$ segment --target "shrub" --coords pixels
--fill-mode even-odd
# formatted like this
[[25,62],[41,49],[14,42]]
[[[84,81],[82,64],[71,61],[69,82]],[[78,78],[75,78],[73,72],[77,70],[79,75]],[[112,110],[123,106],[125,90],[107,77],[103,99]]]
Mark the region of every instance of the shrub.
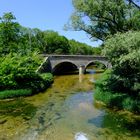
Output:
[[[5,56],[5,58],[1,58],[0,61],[1,61],[0,66],[0,90],[4,93],[1,96],[6,93],[5,97],[7,97],[11,97],[13,93],[13,96],[17,96],[19,95],[14,93],[16,92],[12,92],[10,93],[11,90],[27,89],[30,89],[32,92],[34,94],[44,90],[49,87],[53,80],[53,78],[51,74],[45,74],[41,75],[35,71],[39,65],[40,61],[37,57],[38,56],[20,56],[14,55],[8,54],[10,55]],[[10,90],[8,93],[7,91],[5,92],[4,91],[5,90]],[[9,92],[9,94],[9,96],[8,95]]]
[[123,107],[122,106],[122,102],[123,100],[126,96],[126,94],[117,93],[107,92],[106,90],[106,92],[99,88],[96,88],[94,96],[95,99],[101,101],[106,104],[107,107],[114,108],[122,109]]
[[132,111],[130,112],[135,112],[140,113],[140,103],[138,99],[134,99],[130,97],[128,97],[124,99],[122,103],[124,109],[127,110]]
[[[119,82],[117,83],[118,87],[113,89],[115,91],[113,92],[118,92],[118,88],[119,90],[119,92],[125,92],[129,94],[134,94],[132,95],[136,96],[139,94],[140,90],[140,85],[139,87],[140,79],[140,37],[140,32],[130,32],[132,31],[125,33],[124,34],[118,33],[112,37],[106,40],[104,49],[103,51],[110,61],[112,65],[112,80]],[[113,83],[115,82],[110,81]]]
[[[101,77],[101,78],[96,81],[95,85],[96,87],[94,96],[95,100],[97,100],[103,102],[107,107],[111,108],[115,108],[127,110],[135,113],[140,113],[140,105],[139,98],[140,100],[139,96],[130,95],[126,93],[124,93],[118,92],[118,93],[113,91],[112,89],[112,85],[114,86],[116,85],[110,82],[112,82],[111,79],[111,74],[110,76],[111,71],[106,71]],[[118,89],[120,85],[119,86],[117,85]],[[119,88],[118,91],[120,90]]]

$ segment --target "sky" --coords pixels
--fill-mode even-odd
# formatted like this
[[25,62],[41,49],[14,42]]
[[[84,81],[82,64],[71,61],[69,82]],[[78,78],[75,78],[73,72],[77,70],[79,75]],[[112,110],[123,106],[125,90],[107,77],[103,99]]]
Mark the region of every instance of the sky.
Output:
[[94,42],[90,40],[88,35],[85,32],[81,31],[64,31],[64,26],[69,20],[71,15],[74,10],[73,6],[72,5],[72,0],[0,0],[0,17],[4,14],[2,13],[11,12],[12,12],[16,18],[19,23],[23,26],[31,28],[38,28],[42,30],[52,30],[57,31],[60,35],[64,35],[65,36],[69,39],[74,39],[81,42],[86,43],[89,45],[94,46],[98,46],[100,42]]

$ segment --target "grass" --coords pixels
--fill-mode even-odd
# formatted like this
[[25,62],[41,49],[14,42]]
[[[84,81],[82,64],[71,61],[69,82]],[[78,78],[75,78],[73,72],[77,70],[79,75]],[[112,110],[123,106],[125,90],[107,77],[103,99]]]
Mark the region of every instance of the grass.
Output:
[[[35,76],[33,79],[29,79],[31,80],[27,82],[23,82],[26,83],[19,86],[21,87],[18,87],[17,86],[17,89],[7,89],[0,91],[0,99],[4,99],[13,98],[24,96],[30,96],[37,93],[44,91],[53,83],[53,75],[49,73],[43,73],[45,74],[40,74],[40,76],[36,78]],[[19,90],[18,88],[21,88]]]
[[95,92],[94,96],[95,100],[103,102],[107,107],[111,108],[115,108],[120,109],[127,110],[131,112],[138,113],[140,113],[140,104],[139,99],[132,97],[126,94],[119,93],[115,93],[108,91],[104,91],[98,87],[97,86]]
[[[108,73],[104,73],[100,79],[98,80],[97,81],[96,85],[95,92],[94,96],[95,100],[103,102],[107,107],[111,108],[115,108],[120,109],[127,110],[134,113],[140,113],[140,103],[139,99],[140,100],[139,96],[131,95],[130,95],[126,93],[122,93],[120,92],[118,93],[111,91],[109,85],[107,84],[108,82],[107,80],[109,79],[109,75],[111,74]],[[117,84],[116,86],[118,86]]]
[[17,90],[8,90],[0,91],[0,99],[4,99],[17,97],[24,96],[28,96],[32,95],[32,90],[30,89],[19,89]]

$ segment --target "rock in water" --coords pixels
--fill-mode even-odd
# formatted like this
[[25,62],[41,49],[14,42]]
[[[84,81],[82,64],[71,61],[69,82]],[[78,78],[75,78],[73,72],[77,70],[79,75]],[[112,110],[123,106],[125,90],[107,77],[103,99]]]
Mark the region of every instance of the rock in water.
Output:
[[75,140],[89,140],[86,135],[87,134],[85,134],[81,132],[77,133],[75,136]]

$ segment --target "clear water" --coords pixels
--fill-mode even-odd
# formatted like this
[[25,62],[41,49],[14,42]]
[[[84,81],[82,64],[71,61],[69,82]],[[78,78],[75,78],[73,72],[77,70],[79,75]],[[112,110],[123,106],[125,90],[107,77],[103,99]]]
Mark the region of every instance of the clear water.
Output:
[[127,112],[119,111],[111,111],[104,108],[99,104],[95,103],[93,96],[94,92],[94,83],[100,75],[93,72],[90,72],[93,74],[79,75],[74,75],[56,76],[54,83],[51,88],[44,92],[30,97],[22,98],[15,100],[0,101],[0,140],[63,140],[140,140],[140,131],[139,127],[140,117]]

